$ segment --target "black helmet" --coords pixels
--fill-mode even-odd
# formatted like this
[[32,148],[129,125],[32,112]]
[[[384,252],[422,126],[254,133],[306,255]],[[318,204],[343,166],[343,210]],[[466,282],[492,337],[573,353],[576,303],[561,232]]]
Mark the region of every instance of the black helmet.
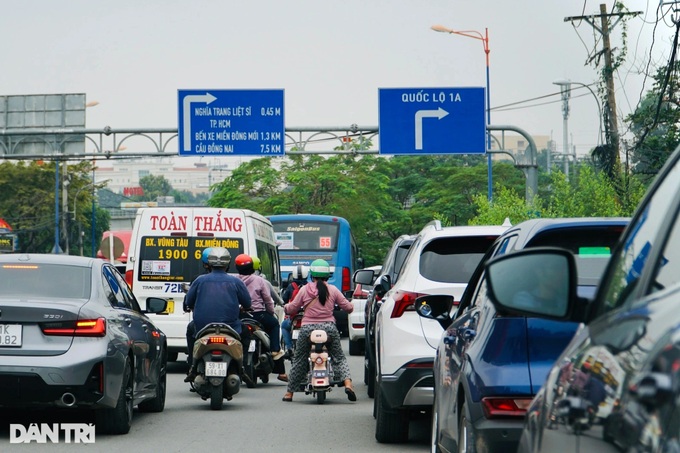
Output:
[[209,249],[208,260],[208,264],[214,268],[228,268],[231,260],[231,256],[229,251],[225,248],[221,247],[214,247]]

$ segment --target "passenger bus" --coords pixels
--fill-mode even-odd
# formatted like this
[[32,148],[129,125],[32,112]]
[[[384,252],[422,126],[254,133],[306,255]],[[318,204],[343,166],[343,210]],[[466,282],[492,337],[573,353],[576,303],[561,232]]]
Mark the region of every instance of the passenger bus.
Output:
[[313,260],[322,259],[328,261],[331,267],[332,275],[328,282],[335,286],[347,296],[351,297],[354,284],[352,278],[354,271],[363,267],[363,260],[359,256],[359,251],[348,221],[340,217],[328,215],[298,214],[289,215],[272,215],[268,217],[272,224],[279,253],[282,273],[281,280],[285,286],[295,266],[300,265],[309,267]]

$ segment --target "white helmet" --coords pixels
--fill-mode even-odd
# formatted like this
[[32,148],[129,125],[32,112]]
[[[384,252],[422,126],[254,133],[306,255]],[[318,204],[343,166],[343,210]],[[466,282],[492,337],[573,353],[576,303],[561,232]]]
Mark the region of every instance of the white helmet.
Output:
[[306,267],[301,265],[297,265],[293,271],[292,276],[294,280],[304,280],[308,278],[309,273],[309,269]]

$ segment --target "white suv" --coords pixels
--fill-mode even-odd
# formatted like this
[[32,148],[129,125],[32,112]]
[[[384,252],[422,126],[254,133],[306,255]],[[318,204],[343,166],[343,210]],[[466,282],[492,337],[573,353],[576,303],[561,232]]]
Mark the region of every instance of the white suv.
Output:
[[376,419],[376,441],[384,443],[407,442],[411,412],[431,411],[433,401],[433,368],[434,356],[443,330],[438,322],[420,317],[415,311],[415,299],[421,295],[438,294],[452,295],[459,302],[473,272],[492,243],[506,230],[508,226],[465,226],[443,227],[438,220],[427,224],[416,237],[392,288],[385,294],[381,308],[376,314],[375,339],[376,374],[374,408],[374,415]]

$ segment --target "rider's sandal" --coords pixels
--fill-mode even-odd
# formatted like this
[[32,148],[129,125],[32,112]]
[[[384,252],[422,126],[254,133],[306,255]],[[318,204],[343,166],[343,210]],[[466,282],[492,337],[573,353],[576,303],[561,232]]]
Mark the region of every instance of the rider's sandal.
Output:
[[355,402],[357,399],[356,395],[353,389],[349,387],[345,387],[345,393],[347,394],[349,401]]
[[282,401],[287,402],[292,402],[293,400],[293,393],[291,392],[287,392],[282,399]]

